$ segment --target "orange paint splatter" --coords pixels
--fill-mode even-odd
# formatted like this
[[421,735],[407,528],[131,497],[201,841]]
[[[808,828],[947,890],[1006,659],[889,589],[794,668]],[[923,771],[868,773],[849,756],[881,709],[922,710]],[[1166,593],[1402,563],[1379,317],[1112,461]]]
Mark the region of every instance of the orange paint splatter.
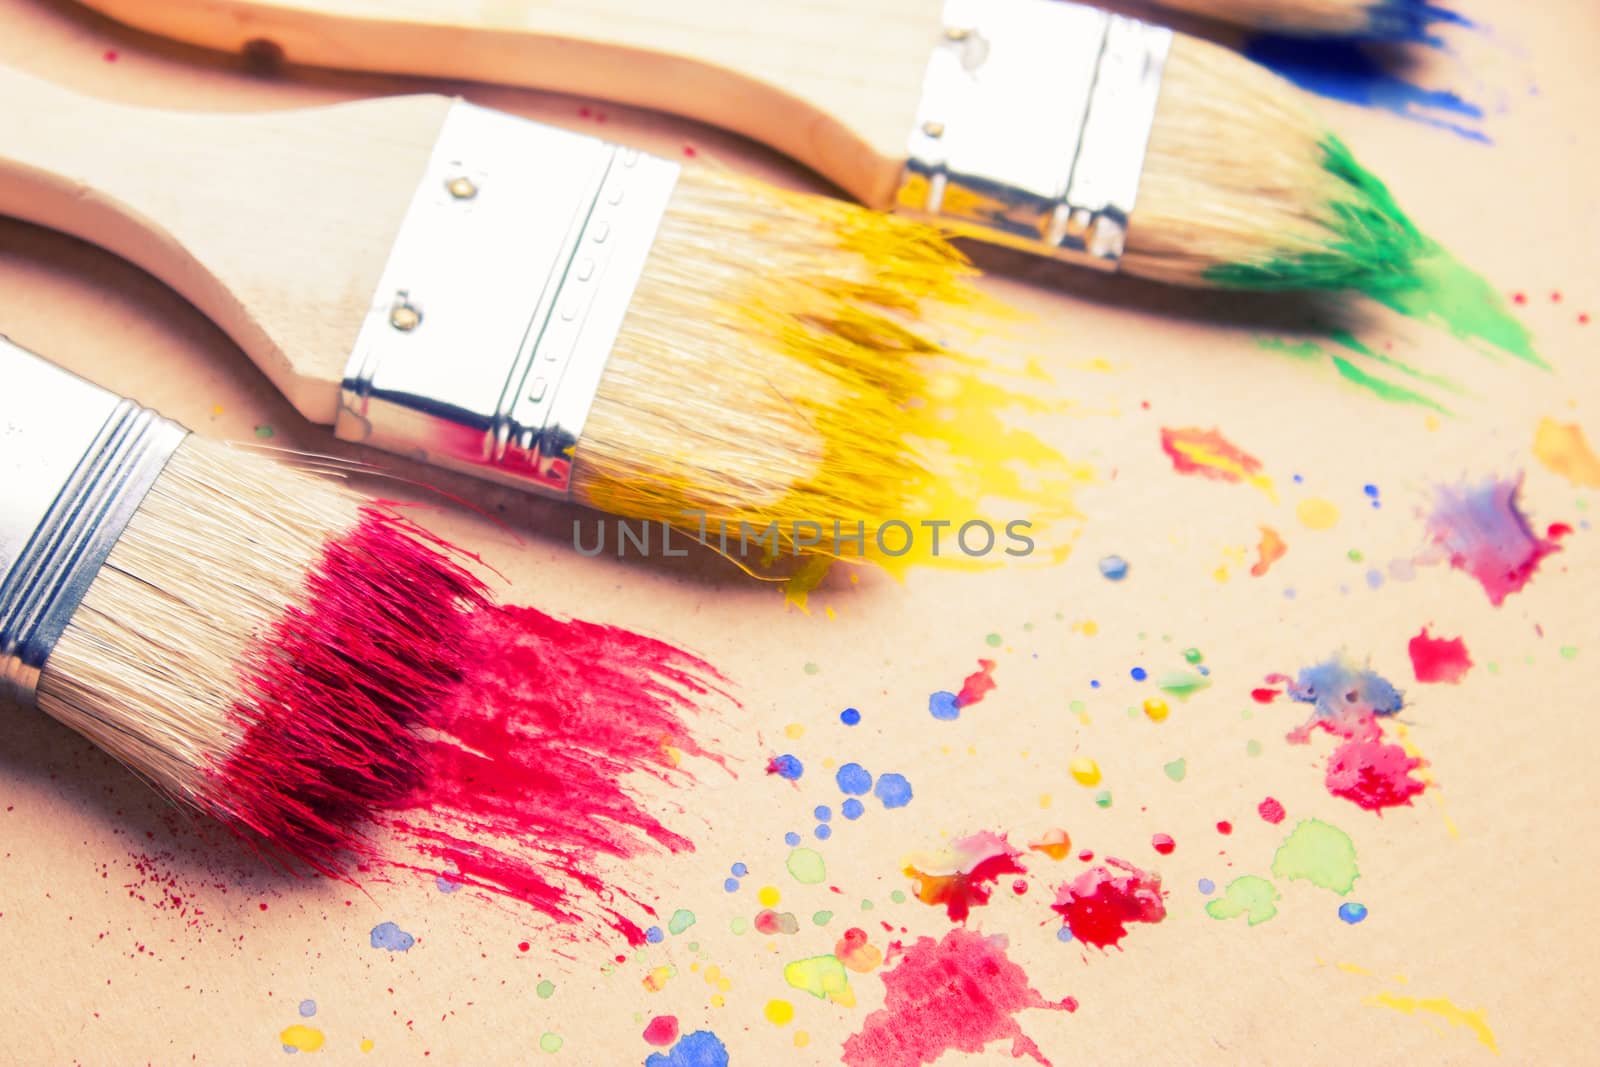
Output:
[[1264,577],[1275,562],[1284,557],[1287,551],[1287,544],[1274,528],[1263,525],[1259,527],[1261,536],[1256,550],[1258,559],[1250,568],[1251,575],[1255,577]]
[[1271,479],[1264,474],[1261,462],[1225,439],[1217,429],[1203,430],[1193,427],[1180,429],[1161,428],[1161,446],[1178,473],[1236,484],[1247,483],[1261,490],[1273,501],[1277,499]]
[[1070,854],[1072,844],[1069,834],[1064,829],[1054,828],[1044,832],[1039,838],[1029,843],[1029,850],[1043,853],[1053,860],[1060,861]]

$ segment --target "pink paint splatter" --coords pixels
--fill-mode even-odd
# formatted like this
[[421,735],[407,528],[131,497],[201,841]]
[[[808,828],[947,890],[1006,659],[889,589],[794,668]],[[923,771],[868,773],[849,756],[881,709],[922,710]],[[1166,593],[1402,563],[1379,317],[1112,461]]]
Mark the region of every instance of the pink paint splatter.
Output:
[[990,692],[996,688],[996,683],[993,677],[993,673],[996,667],[996,661],[988,659],[979,659],[979,670],[971,674],[965,679],[956,699],[957,706],[964,708],[980,702]]
[[646,1043],[656,1047],[666,1047],[672,1045],[677,1039],[679,1032],[679,1022],[675,1015],[659,1015],[652,1018],[643,1031],[642,1037]]
[[1127,932],[1127,923],[1159,923],[1166,915],[1159,875],[1108,856],[1105,866],[1094,867],[1059,888],[1052,909],[1060,915],[1075,939],[1102,949],[1118,945]]
[[930,905],[944,906],[951,921],[962,922],[968,917],[971,907],[985,905],[990,899],[994,882],[1003,875],[1028,873],[1018,860],[1022,852],[1009,844],[1004,835],[983,831],[955,841],[948,852],[936,855],[912,857],[903,872],[914,881],[914,892],[919,900]]
[[1281,823],[1286,816],[1286,812],[1281,802],[1273,797],[1269,796],[1262,800],[1257,809],[1259,816],[1268,823],[1275,825]]
[[1423,762],[1407,754],[1403,746],[1376,741],[1355,740],[1340,745],[1329,759],[1325,781],[1330,794],[1345,798],[1370,811],[1411,804],[1412,798],[1425,790],[1426,783],[1410,776]]
[[898,1067],[933,1063],[949,1052],[979,1053],[996,1041],[1009,1041],[1012,1058],[1027,1057],[1048,1067],[1051,1063],[1014,1018],[1021,1011],[1033,1009],[1076,1011],[1077,1003],[1072,997],[1050,1002],[1032,988],[1023,969],[1006,956],[1004,936],[985,936],[955,927],[939,941],[924,936],[908,947],[892,945],[890,957],[900,956],[898,964],[884,973],[885,1007],[868,1015],[860,1032],[846,1039],[841,1060],[848,1067]]
[[1175,849],[1175,841],[1170,835],[1163,833],[1157,833],[1152,836],[1151,844],[1154,850],[1160,855],[1170,855]]
[[1489,479],[1478,484],[1436,488],[1434,508],[1426,521],[1427,537],[1454,569],[1465,571],[1479,581],[1494,606],[1500,606],[1507,596],[1525,587],[1544,558],[1559,550],[1558,534],[1543,538],[1536,536],[1518,505],[1523,476],[1519,474],[1509,479]]
[[1458,684],[1473,664],[1462,638],[1432,637],[1426,626],[1408,642],[1408,649],[1416,680],[1423,683],[1437,683]]

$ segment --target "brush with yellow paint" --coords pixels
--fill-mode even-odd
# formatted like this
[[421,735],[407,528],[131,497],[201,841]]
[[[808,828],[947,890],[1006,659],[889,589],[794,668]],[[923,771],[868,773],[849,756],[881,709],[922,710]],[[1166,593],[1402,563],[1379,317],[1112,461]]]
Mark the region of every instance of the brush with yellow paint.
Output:
[[409,96],[280,113],[209,115],[141,110],[86,98],[0,68],[0,212],[73,234],[125,257],[168,283],[224,329],[302,414],[348,439],[632,518],[665,522],[694,533],[751,528],[771,554],[917,560],[926,552],[879,551],[878,530],[895,520],[971,518],[983,496],[1061,516],[1075,472],[1043,442],[999,422],[1010,401],[1032,402],[1006,389],[983,361],[951,351],[930,335],[923,316],[970,301],[967,262],[931,227],[649,156],[443,96]]
[[89,0],[87,5],[131,26],[205,46],[315,66],[474,80],[566,92],[675,113],[751,137],[811,167],[866,205],[926,218],[966,237],[1082,265],[1188,286],[1273,290],[1406,288],[1416,284],[1413,262],[1429,248],[1384,187],[1318,118],[1303,93],[1272,72],[1218,45],[1138,20],[1059,0],[878,0],[841,6],[836,0],[690,0],[647,8],[633,0],[504,0],[466,5],[447,0]]

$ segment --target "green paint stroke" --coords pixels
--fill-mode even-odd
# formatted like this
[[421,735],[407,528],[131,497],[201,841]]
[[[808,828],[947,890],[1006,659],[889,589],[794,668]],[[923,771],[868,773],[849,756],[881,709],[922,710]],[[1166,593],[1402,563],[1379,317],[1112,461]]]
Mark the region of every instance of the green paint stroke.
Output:
[[1269,920],[1277,914],[1276,902],[1281,898],[1274,884],[1264,878],[1253,875],[1246,875],[1233,880],[1226,888],[1224,896],[1207,903],[1205,911],[1214,919],[1226,920],[1245,915],[1249,926],[1254,926]]
[[842,995],[848,992],[848,976],[843,964],[836,956],[830,954],[795,961],[786,965],[783,972],[785,980],[789,986],[806,992],[818,998]]
[[1307,819],[1299,822],[1276,852],[1271,871],[1276,877],[1286,880],[1306,880],[1319,887],[1344,895],[1349,893],[1359,875],[1354,844],[1344,831],[1317,819]]
[[824,881],[826,877],[825,864],[822,856],[814,850],[807,848],[794,848],[787,859],[787,868],[792,877],[801,884],[818,884]]
[[1258,347],[1300,359],[1327,358],[1342,377],[1388,402],[1421,406],[1442,414],[1451,414],[1448,409],[1428,395],[1364,369],[1348,356],[1331,350],[1330,345],[1336,346],[1406,377],[1452,393],[1461,394],[1462,388],[1450,379],[1425,373],[1399,360],[1375,351],[1346,330],[1327,330],[1323,340],[1291,340],[1263,336],[1256,339]]
[[1195,693],[1211,687],[1210,679],[1193,672],[1174,670],[1161,675],[1157,682],[1158,688],[1180,700],[1186,700]]
[[1549,365],[1533,350],[1531,332],[1511,314],[1504,297],[1485,280],[1431,241],[1428,255],[1414,266],[1415,284],[1408,287],[1363,289],[1368,295],[1403,315],[1445,329],[1457,338],[1489,354],[1504,353],[1547,370]]

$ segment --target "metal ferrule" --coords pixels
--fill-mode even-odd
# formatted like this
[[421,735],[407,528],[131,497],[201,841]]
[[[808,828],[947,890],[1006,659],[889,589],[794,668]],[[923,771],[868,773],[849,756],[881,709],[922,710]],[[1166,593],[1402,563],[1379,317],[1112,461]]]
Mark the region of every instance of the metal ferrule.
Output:
[[1061,0],[945,0],[942,36],[927,67],[916,126],[910,137],[908,161],[896,199],[896,210],[929,218],[971,237],[1108,270],[1115,269],[1122,256],[1159,95],[1161,78],[1172,35],[1168,29]]
[[335,430],[339,437],[558,497],[570,495],[576,446],[680,170],[677,165],[583,136],[457,101],[452,107],[383,273],[345,372]]
[[187,433],[180,426],[46,362],[0,337],[0,695],[32,703],[45,664],[110,552]]

